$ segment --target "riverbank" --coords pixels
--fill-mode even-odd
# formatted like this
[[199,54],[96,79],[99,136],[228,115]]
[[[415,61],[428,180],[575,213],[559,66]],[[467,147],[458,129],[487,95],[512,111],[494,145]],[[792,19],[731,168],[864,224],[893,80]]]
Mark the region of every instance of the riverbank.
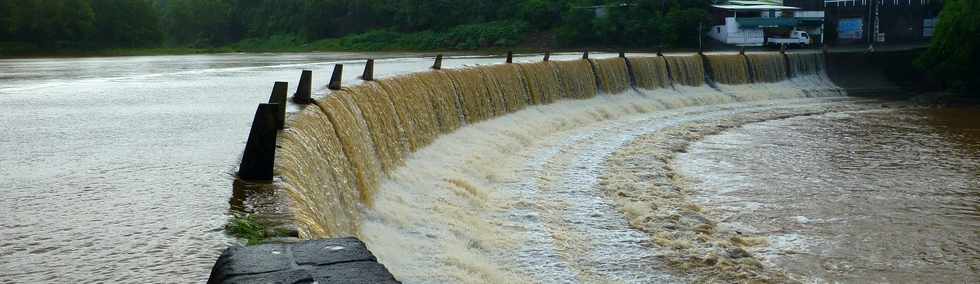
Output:
[[43,48],[35,44],[19,42],[0,42],[0,58],[79,57],[108,56],[176,55],[193,54],[233,53],[250,52],[257,53],[274,52],[281,53],[304,52],[450,52],[485,53],[506,50],[522,51],[527,50],[539,51],[557,45],[554,33],[529,33],[526,24],[519,22],[500,21],[483,24],[455,26],[443,32],[425,31],[406,33],[388,30],[377,30],[335,38],[320,39],[311,41],[299,36],[287,34],[277,35],[264,38],[248,38],[235,42],[214,47],[193,45],[181,46],[169,46],[165,43],[158,47],[126,48],[104,48],[91,46],[90,43],[79,43],[76,47],[62,48]]

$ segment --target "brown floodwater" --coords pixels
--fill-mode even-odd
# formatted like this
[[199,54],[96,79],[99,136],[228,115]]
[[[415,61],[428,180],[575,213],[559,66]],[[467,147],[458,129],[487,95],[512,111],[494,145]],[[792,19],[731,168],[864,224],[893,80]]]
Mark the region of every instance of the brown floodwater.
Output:
[[980,109],[975,108],[892,108],[801,117],[751,124],[710,137],[696,144],[678,159],[681,172],[693,180],[695,199],[722,221],[721,227],[747,234],[769,237],[769,247],[758,252],[767,263],[804,282],[889,283],[975,283],[980,280],[980,167]]

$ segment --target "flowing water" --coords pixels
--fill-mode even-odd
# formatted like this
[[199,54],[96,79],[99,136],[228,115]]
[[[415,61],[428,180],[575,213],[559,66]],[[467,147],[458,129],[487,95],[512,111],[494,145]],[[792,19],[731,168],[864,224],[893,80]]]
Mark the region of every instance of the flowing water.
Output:
[[680,172],[694,179],[695,200],[722,220],[720,226],[745,233],[766,236],[771,246],[759,254],[795,278],[807,282],[975,283],[980,277],[980,124],[980,108],[954,109],[888,108],[799,117],[751,124],[707,138],[679,157]]
[[[116,282],[173,283],[204,282],[219,252],[236,241],[226,236],[222,228],[228,220],[233,178],[257,103],[267,101],[274,81],[288,81],[292,92],[302,69],[314,70],[314,86],[323,86],[334,63],[346,63],[345,84],[356,83],[365,57],[379,58],[375,76],[379,78],[427,70],[433,59],[411,54],[310,53],[306,54],[239,54],[98,58],[32,59],[0,59],[0,178],[0,283],[89,282]],[[446,58],[445,68],[502,62],[502,57],[462,56]],[[369,188],[377,170],[358,170],[359,178],[342,180]],[[453,118],[440,117],[439,132],[454,129]],[[332,183],[331,177],[320,176],[318,167],[299,168]],[[516,62],[541,62],[541,56],[516,57]],[[372,139],[360,131],[342,139]],[[380,162],[353,165],[369,169],[381,167]],[[426,84],[444,83],[440,77],[426,78]],[[580,55],[555,55],[556,60],[573,59]],[[328,213],[310,212],[309,220]],[[395,81],[383,88],[402,88]],[[325,121],[305,121],[311,124],[326,125]],[[322,203],[347,201],[336,198]],[[317,127],[298,127],[312,132]],[[414,141],[412,145],[422,145],[427,141]],[[325,150],[324,155],[339,153]],[[360,200],[357,192],[351,199]]]
[[[635,63],[618,58],[488,66],[436,71],[394,77],[347,88],[331,94],[293,118],[280,143],[281,154],[276,167],[281,179],[275,184],[288,196],[301,237],[316,238],[354,235],[362,238],[399,279],[409,282],[644,282],[683,281],[683,277],[671,273],[650,235],[634,228],[620,214],[621,209],[603,196],[599,182],[606,158],[635,137],[690,122],[782,107],[765,105],[769,99],[837,96],[841,94],[817,69],[783,81],[746,85],[748,79],[710,87],[703,84],[706,79],[700,55],[637,59]],[[723,55],[718,58],[741,58],[742,69],[782,68],[762,74],[786,74],[787,61],[780,55],[749,61],[740,55]],[[639,75],[653,78],[629,78],[628,64],[635,64]],[[820,98],[786,104],[811,105],[825,103]],[[771,64],[775,57],[783,64]],[[632,89],[634,79],[640,89]]]
[[[519,56],[514,64],[499,64],[503,59],[472,56],[448,58],[442,70],[426,72],[432,58],[378,60],[376,82],[358,82],[363,54],[228,55],[0,61],[5,72],[0,79],[0,118],[8,134],[0,137],[0,170],[8,180],[0,199],[0,282],[202,282],[219,251],[232,242],[222,231],[230,210],[262,210],[259,192],[231,192],[232,176],[256,103],[266,101],[273,80],[293,83],[302,68],[324,74],[333,63],[346,63],[343,91],[317,92],[317,102],[304,108],[290,105],[291,114],[278,142],[274,208],[297,227],[302,238],[359,236],[398,279],[411,283],[627,282],[632,283],[699,281],[704,277],[682,273],[685,260],[699,259],[697,244],[660,232],[651,204],[660,206],[673,226],[696,219],[702,232],[715,232],[707,223],[725,225],[695,204],[677,208],[661,203],[624,202],[652,175],[619,175],[644,166],[617,162],[639,141],[660,141],[659,133],[675,133],[684,144],[697,139],[693,130],[706,125],[739,125],[778,118],[827,113],[872,113],[864,102],[840,97],[844,94],[826,78],[820,54],[672,55],[618,58],[602,53],[587,61],[570,54],[552,56],[552,62],[541,62],[541,56]],[[815,265],[808,260],[764,255],[740,258],[735,265],[723,257],[724,269],[740,269],[733,279],[766,279]],[[952,177],[976,166],[964,159],[948,163]],[[774,235],[772,246],[752,249],[778,251],[791,241]],[[752,240],[733,237],[727,249],[743,247]],[[868,182],[858,169],[852,170],[849,183]],[[831,148],[849,141],[808,139]],[[963,262],[976,251],[967,246],[956,255]],[[713,197],[691,196],[710,210]],[[323,85],[322,76],[315,76],[314,87]],[[837,279],[820,273],[812,279]],[[882,213],[894,208],[881,204]],[[654,155],[662,163],[672,159]]]

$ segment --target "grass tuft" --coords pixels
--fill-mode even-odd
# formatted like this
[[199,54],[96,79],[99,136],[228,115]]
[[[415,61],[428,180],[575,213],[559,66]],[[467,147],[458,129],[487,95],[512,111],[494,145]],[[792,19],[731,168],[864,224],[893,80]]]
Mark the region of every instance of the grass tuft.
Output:
[[256,221],[256,218],[250,214],[235,214],[226,226],[226,231],[231,235],[246,241],[246,245],[256,245],[262,243],[262,241],[269,237],[266,233],[266,229],[264,225]]

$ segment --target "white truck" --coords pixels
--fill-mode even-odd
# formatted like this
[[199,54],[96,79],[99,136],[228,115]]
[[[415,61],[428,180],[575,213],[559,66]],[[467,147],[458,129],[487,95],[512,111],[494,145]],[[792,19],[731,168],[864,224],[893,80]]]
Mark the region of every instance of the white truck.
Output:
[[766,42],[768,46],[779,47],[790,47],[797,46],[804,47],[810,44],[811,40],[807,32],[803,31],[793,30],[788,37],[768,37]]

